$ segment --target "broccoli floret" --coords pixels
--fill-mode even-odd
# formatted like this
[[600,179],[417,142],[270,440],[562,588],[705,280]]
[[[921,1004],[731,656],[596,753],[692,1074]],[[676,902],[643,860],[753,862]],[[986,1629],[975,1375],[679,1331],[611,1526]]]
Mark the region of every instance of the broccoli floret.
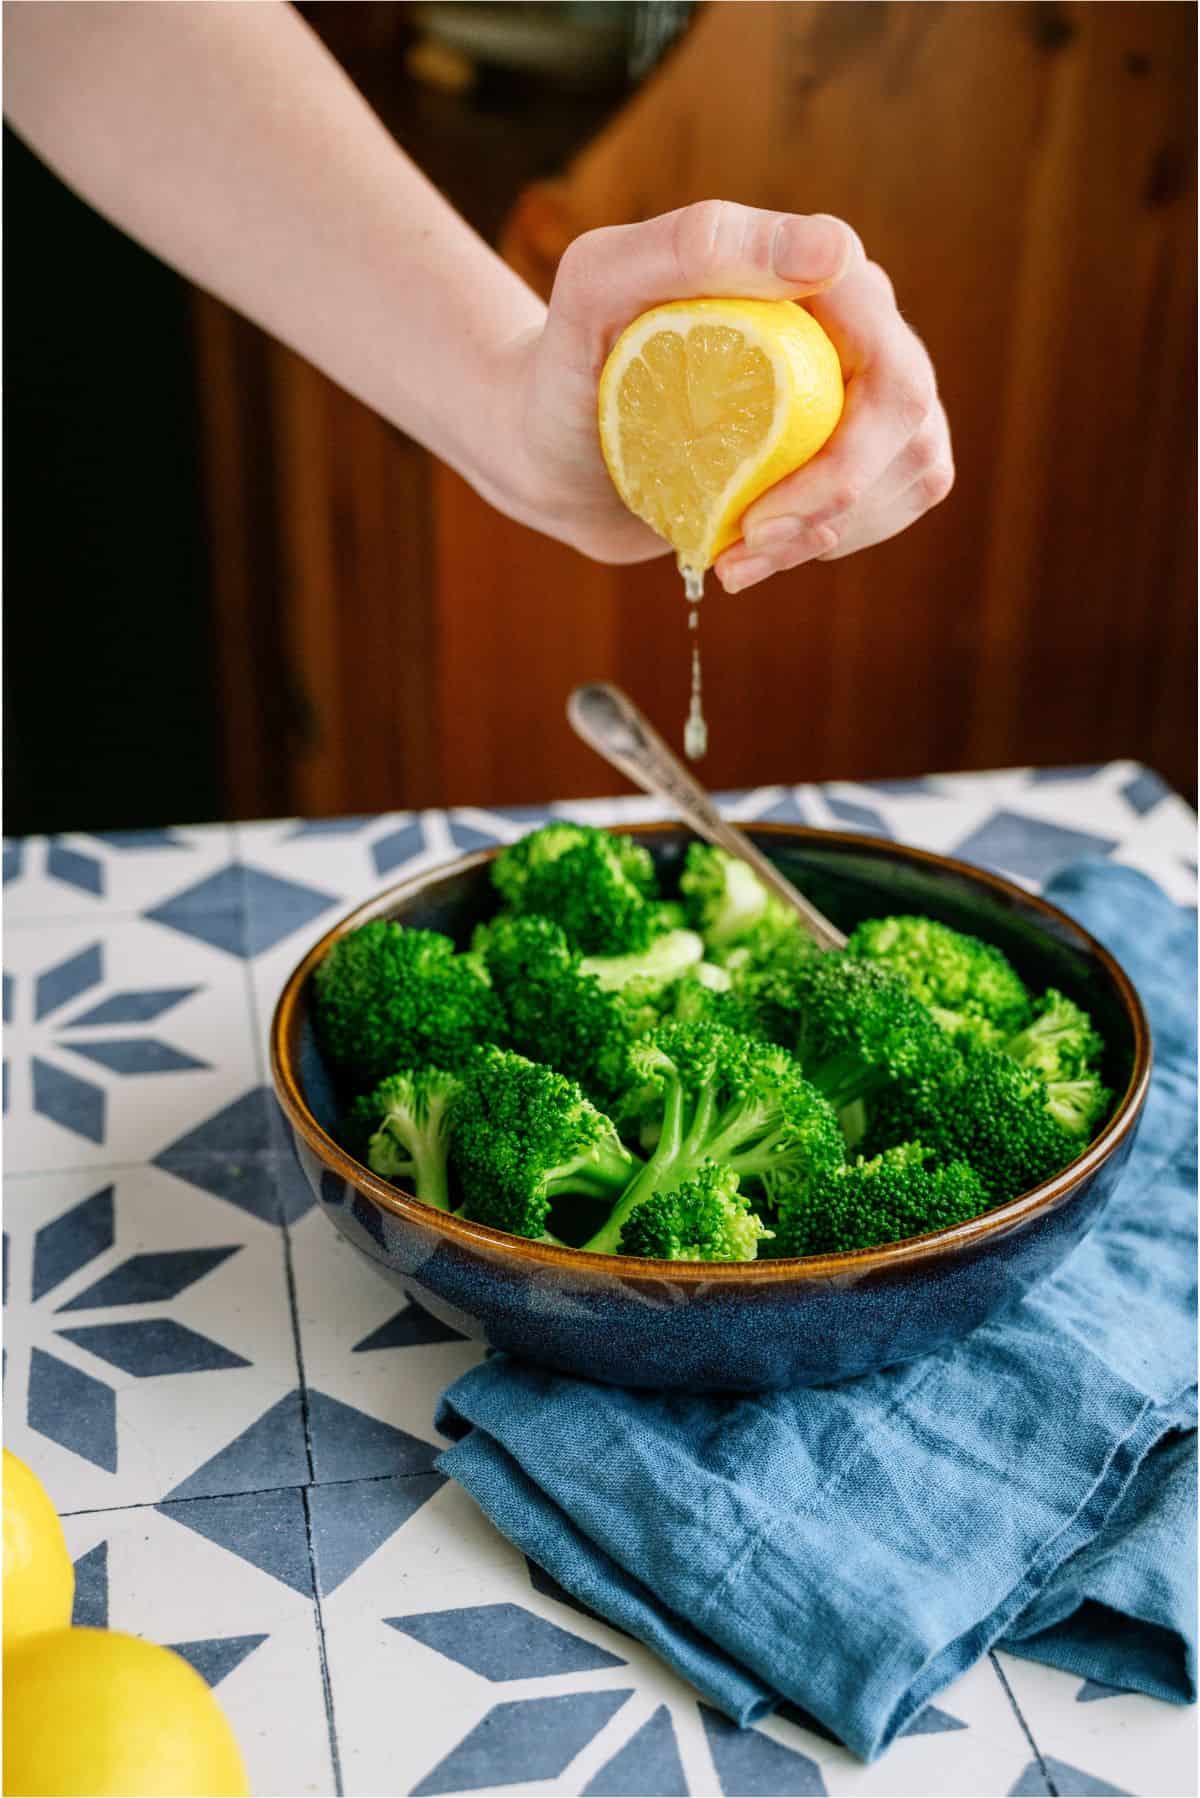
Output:
[[724,966],[730,973],[761,970],[778,965],[793,966],[820,952],[794,912],[771,893],[748,864],[707,843],[692,843],[689,848],[680,884],[690,923],[702,934],[712,960]]
[[739,941],[757,923],[767,910],[768,891],[749,864],[706,842],[693,842],[688,849],[684,870],[680,878],[680,889],[689,921],[713,950]]
[[908,1085],[903,1082],[881,1094],[872,1106],[866,1147],[877,1150],[903,1140],[923,1142],[941,1161],[966,1160],[980,1176],[989,1205],[1003,1203],[1038,1185],[1072,1160],[1082,1147],[1081,1135],[1069,1131],[1051,1108],[1048,1086],[1036,1069],[1022,1066],[997,1048],[968,1045],[947,1067],[941,1080]]
[[886,969],[856,956],[834,952],[819,954],[790,973],[777,970],[735,982],[735,997],[754,1017],[763,1036],[794,1051],[807,1078],[840,1111],[898,1079],[921,1083],[939,1078],[942,1067],[956,1055],[952,1044],[899,978]]
[[673,1012],[676,988],[674,984],[663,986],[651,978],[645,979],[639,977],[632,980],[611,995],[610,1001],[624,1021],[630,1041],[647,1034]]
[[545,915],[560,925],[570,942],[584,954],[622,955],[642,949],[667,925],[659,900],[655,868],[649,850],[635,841],[587,826],[563,822],[547,825],[506,848],[492,864],[492,881],[512,911]]
[[1111,1106],[1113,1094],[1093,1071],[1087,1071],[1074,1078],[1046,1080],[1047,1106],[1052,1116],[1068,1134],[1076,1138],[1076,1151],[1095,1135]]
[[542,916],[503,914],[475,935],[505,1014],[508,1041],[519,1053],[558,1069],[604,1103],[627,1084],[626,1050],[640,1028],[649,1028],[653,1020],[646,1016],[639,1027],[638,1016],[649,996],[637,989],[613,994],[604,993],[595,977],[582,972],[581,959],[557,924]]
[[458,1077],[433,1067],[414,1072],[400,1071],[381,1081],[374,1090],[355,1101],[347,1125],[347,1143],[362,1154],[370,1168],[385,1179],[410,1184],[417,1198],[438,1209],[448,1209],[447,1169],[450,1106],[460,1084]]
[[890,968],[931,1012],[941,1026],[960,1041],[998,1044],[1022,1028],[1032,1015],[1028,989],[1001,951],[991,944],[926,917],[895,916],[865,921],[856,928],[847,945],[848,952]]
[[843,1146],[836,1116],[784,1051],[711,1024],[671,1022],[632,1045],[629,1056],[643,1108],[643,1128],[657,1139],[648,1165],[632,1181],[602,1228],[583,1246],[596,1252],[615,1253],[627,1218],[652,1193],[673,1191],[707,1159],[726,1165],[744,1179],[792,1168],[798,1180],[808,1171],[842,1162]]
[[730,947],[715,953],[736,982],[740,977],[765,972],[790,972],[823,952],[791,911],[772,897],[766,912],[747,934]]
[[930,1167],[931,1153],[920,1143],[897,1146],[870,1160],[859,1157],[855,1162],[817,1177],[795,1194],[784,1180],[771,1194],[778,1204],[778,1224],[771,1253],[798,1256],[852,1252],[950,1227],[985,1211],[987,1202],[980,1176],[963,1160]]
[[739,1190],[738,1176],[730,1169],[708,1159],[671,1192],[654,1192],[637,1206],[621,1229],[619,1253],[649,1259],[705,1261],[754,1261],[760,1240],[771,1235]]
[[491,1048],[480,1050],[464,1072],[462,1085],[452,1105],[452,1164],[464,1190],[463,1215],[517,1235],[536,1238],[543,1236],[551,1200],[563,1193],[615,1200],[640,1165],[621,1143],[609,1118],[595,1108],[572,1079],[510,1051]]
[[653,939],[644,949],[626,954],[604,956],[596,955],[584,957],[581,966],[582,973],[594,976],[603,991],[616,991],[635,981],[641,982],[643,992],[655,987],[660,989],[677,980],[703,960],[704,942],[694,931],[679,928],[665,931]]
[[379,919],[343,936],[314,971],[316,1030],[326,1054],[352,1090],[367,1090],[398,1068],[457,1067],[479,1043],[503,1039],[503,1015],[482,960],[474,954],[458,954],[451,939],[435,931],[409,928]]
[[1058,1122],[1073,1136],[1088,1139],[1094,1134],[1111,1106],[1113,1094],[1102,1082],[1098,1067],[1104,1044],[1085,1011],[1053,987],[1034,1003],[1034,1020],[1004,1045],[1006,1053],[1024,1066],[1038,1070],[1046,1081],[1049,1109]]
[[1033,1005],[1033,1021],[1004,1043],[1005,1050],[1014,1059],[1041,1072],[1048,1081],[1072,1079],[1097,1066],[1103,1050],[1103,1043],[1086,1012],[1056,989],[1051,988]]

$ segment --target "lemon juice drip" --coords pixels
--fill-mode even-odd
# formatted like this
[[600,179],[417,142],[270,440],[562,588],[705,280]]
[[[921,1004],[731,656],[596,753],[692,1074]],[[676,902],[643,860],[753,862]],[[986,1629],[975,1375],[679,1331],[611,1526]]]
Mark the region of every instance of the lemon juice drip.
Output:
[[[708,745],[708,732],[703,710],[701,653],[698,638],[694,638],[692,651],[690,705],[684,729],[684,749],[688,760],[697,761],[706,756]],[[685,598],[689,605],[689,632],[698,632],[700,615],[699,604],[703,597],[704,576],[702,571],[691,568],[681,561],[679,565],[684,584]]]

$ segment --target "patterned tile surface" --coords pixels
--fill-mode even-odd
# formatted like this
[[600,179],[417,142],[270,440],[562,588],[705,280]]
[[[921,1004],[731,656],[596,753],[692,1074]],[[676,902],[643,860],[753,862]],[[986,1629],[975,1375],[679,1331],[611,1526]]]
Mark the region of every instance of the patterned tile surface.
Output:
[[[436,1397],[480,1352],[405,1300],[327,1228],[284,1146],[267,1084],[264,1032],[279,988],[308,944],[349,907],[410,872],[522,832],[546,812],[462,807],[443,812],[28,840],[5,845],[6,1440],[41,1473],[62,1512],[77,1570],[77,1620],[126,1628],[175,1645],[215,1687],[240,1737],[259,1796],[296,1793],[843,1794],[1194,1793],[1195,1716],[1013,1659],[985,1660],[943,1694],[879,1762],[867,1768],[799,1717],[781,1713],[749,1731],[734,1730],[639,1645],[584,1611],[498,1537],[464,1493],[437,1473]],[[858,829],[981,860],[1035,888],[1078,852],[1108,855],[1149,871],[1179,902],[1196,903],[1195,817],[1152,771],[1124,761],[1095,769],[1015,770],[894,782],[769,787],[728,797],[729,815]],[[661,808],[640,799],[565,803],[550,811],[599,823],[659,817]]]

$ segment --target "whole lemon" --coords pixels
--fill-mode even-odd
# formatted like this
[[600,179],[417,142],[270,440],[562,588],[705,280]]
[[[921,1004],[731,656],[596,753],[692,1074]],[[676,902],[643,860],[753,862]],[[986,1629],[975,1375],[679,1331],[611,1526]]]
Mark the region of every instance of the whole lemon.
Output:
[[15,1641],[42,1631],[64,1629],[70,1623],[74,1593],[74,1571],[58,1516],[44,1486],[24,1462],[5,1448],[3,1452],[2,1496],[3,1506],[3,1647],[6,1652]]
[[229,1725],[204,1680],[184,1659],[170,1650],[122,1633],[80,1628],[29,1637],[5,1656],[3,1706],[3,1792],[30,1798],[246,1798],[249,1789],[241,1756]]

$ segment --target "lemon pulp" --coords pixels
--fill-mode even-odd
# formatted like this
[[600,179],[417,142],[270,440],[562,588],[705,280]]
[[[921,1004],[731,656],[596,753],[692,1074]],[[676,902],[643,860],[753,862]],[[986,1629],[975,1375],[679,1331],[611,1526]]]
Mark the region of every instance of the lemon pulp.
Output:
[[618,338],[601,375],[599,401],[601,452],[624,503],[675,547],[682,570],[701,572],[740,535],[741,515],[759,494],[810,459],[830,436],[841,415],[844,389],[836,350],[816,320],[792,301],[715,300],[675,301],[642,315]]

